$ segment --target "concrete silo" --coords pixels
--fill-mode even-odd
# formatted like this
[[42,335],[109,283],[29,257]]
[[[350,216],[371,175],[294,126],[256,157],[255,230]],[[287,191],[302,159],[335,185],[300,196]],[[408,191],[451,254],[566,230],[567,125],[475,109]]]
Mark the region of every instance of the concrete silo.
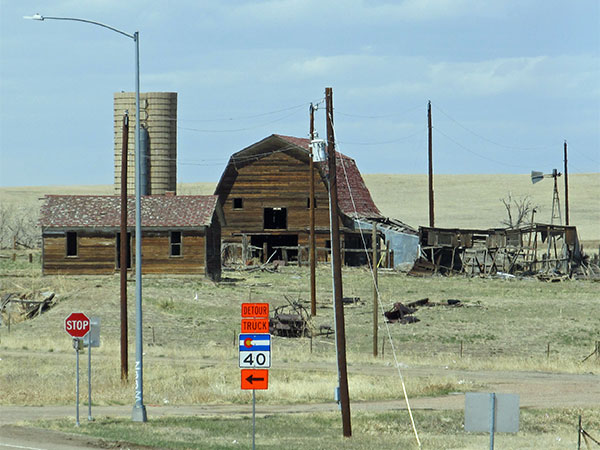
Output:
[[[142,181],[142,186],[147,186],[147,191],[142,190],[142,195],[158,195],[176,191],[177,176],[177,92],[153,92],[151,93],[140,93],[140,106],[141,144],[147,143],[146,148],[140,147],[140,153],[142,160],[142,174],[147,173],[147,179]],[[122,131],[123,115],[126,109],[129,113],[128,160],[127,182],[129,195],[133,195],[135,191],[135,127],[136,119],[135,93],[131,92],[114,93],[114,180],[115,194],[120,194],[121,178]]]

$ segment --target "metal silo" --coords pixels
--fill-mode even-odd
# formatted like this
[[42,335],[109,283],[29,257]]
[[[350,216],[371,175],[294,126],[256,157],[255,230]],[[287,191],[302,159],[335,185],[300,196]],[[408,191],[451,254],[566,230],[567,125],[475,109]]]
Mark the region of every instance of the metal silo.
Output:
[[[147,179],[142,181],[142,185],[147,185],[149,190],[143,195],[157,195],[164,194],[168,191],[175,191],[177,180],[176,174],[177,142],[177,93],[173,92],[140,93],[140,123],[143,129],[147,130],[148,156],[145,155],[144,149],[140,147],[140,153],[145,161],[142,161],[142,174],[148,173]],[[128,109],[130,119],[128,145],[128,193],[133,196],[135,187],[135,119],[135,93],[129,92],[114,93],[114,137],[115,193],[120,194],[120,174],[122,139],[122,118],[124,111]]]

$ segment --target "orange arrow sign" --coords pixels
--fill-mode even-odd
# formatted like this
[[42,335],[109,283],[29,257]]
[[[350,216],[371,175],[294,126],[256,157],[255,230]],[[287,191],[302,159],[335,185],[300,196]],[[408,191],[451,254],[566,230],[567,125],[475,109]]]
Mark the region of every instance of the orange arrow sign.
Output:
[[260,369],[241,369],[241,390],[268,390],[268,370]]

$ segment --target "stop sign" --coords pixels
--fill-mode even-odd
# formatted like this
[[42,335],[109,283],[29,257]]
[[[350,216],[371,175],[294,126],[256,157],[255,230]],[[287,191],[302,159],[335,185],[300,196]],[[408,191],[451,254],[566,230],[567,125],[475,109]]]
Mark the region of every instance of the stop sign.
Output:
[[66,332],[74,338],[81,338],[85,336],[90,330],[90,320],[84,313],[78,312],[80,313],[71,313],[65,320],[65,328]]

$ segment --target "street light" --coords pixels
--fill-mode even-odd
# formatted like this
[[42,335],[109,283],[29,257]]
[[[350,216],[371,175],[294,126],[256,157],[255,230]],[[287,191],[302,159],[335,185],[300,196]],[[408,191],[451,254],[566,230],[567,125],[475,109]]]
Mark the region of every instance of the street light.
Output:
[[94,21],[79,18],[43,16],[37,13],[32,16],[24,16],[24,18],[38,21],[51,20],[74,21],[87,23],[99,26],[121,34],[135,41],[135,70],[136,104],[135,150],[135,228],[136,244],[135,248],[136,298],[136,363],[135,370],[136,374],[135,401],[132,414],[132,421],[147,422],[146,408],[143,403],[143,364],[142,341],[142,310],[141,301],[142,293],[141,276],[142,256],[141,245],[142,238],[141,229],[141,207],[140,180],[141,172],[140,149],[140,103],[139,96],[140,88],[139,65],[139,31],[130,34],[105,24]]

